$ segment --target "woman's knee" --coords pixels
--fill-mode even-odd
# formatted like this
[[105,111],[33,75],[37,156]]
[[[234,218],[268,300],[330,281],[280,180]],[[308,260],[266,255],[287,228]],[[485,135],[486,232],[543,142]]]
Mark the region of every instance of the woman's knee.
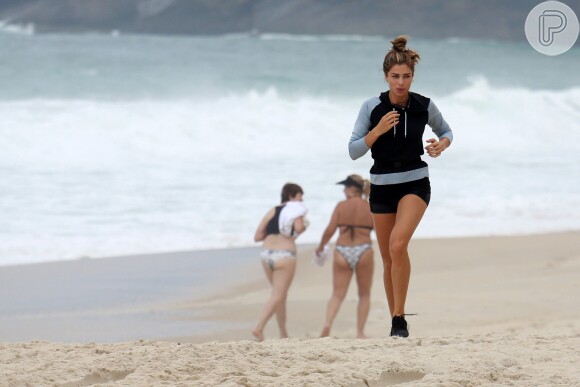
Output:
[[383,259],[383,268],[384,272],[388,272],[390,273],[392,266],[392,260],[389,256],[389,260]]
[[286,302],[287,296],[287,294],[285,294],[278,292],[273,292],[271,296],[271,301],[277,306],[278,306]]
[[345,298],[347,293],[345,290],[341,289],[334,289],[333,292],[332,297],[341,301],[343,301]]
[[271,298],[277,300],[282,301],[286,299],[288,294],[289,288],[288,288],[284,286],[280,286],[280,284],[275,284],[277,285],[272,288],[271,294]]
[[381,251],[381,258],[383,263],[383,267],[386,268],[391,266],[392,264],[392,260],[390,252],[383,253],[385,252]]
[[369,299],[370,297],[370,287],[359,287],[358,292],[359,301],[360,300]]
[[392,260],[397,260],[401,258],[407,252],[407,248],[409,243],[409,241],[403,238],[397,237],[392,237],[390,241],[389,246],[390,255]]

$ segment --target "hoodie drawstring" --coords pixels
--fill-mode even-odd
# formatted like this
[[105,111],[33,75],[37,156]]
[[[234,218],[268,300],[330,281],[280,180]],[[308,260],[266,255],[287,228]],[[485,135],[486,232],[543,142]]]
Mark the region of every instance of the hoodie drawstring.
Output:
[[[406,139],[407,136],[407,115],[406,110],[404,110],[405,120],[404,131],[404,135]],[[394,125],[394,137],[396,137],[396,125]],[[393,107],[393,111],[396,111],[395,107],[394,109]]]
[[406,110],[404,111],[405,115],[405,130],[404,135],[405,133],[405,139],[407,136],[407,117]]
[[[394,125],[394,137],[396,137],[396,125]],[[394,109],[393,107],[393,111],[396,111],[395,107]]]

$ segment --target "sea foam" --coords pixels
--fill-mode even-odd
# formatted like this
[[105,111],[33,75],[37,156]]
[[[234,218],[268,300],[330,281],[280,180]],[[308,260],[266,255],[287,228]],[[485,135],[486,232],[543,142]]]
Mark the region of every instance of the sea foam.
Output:
[[[318,242],[337,201],[343,198],[341,187],[334,184],[352,172],[367,177],[372,161],[370,153],[355,162],[348,157],[347,145],[358,110],[364,98],[325,97],[308,95],[285,97],[273,89],[232,94],[210,99],[157,99],[125,101],[37,99],[0,101],[2,120],[0,150],[0,212],[4,215],[0,227],[0,264],[6,264],[148,252],[252,245],[255,228],[265,212],[279,201],[280,188],[287,180],[303,185],[310,227],[298,242]],[[577,156],[580,139],[580,87],[557,91],[534,91],[523,88],[493,88],[480,76],[468,87],[447,96],[431,96],[453,129],[455,141],[440,159],[428,159],[433,190],[431,205],[415,235],[422,237],[532,233],[580,228],[580,169]],[[427,127],[424,139],[435,136]]]

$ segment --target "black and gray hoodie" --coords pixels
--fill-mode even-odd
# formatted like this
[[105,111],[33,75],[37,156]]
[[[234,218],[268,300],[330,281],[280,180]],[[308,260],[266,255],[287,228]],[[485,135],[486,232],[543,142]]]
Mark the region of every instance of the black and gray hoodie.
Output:
[[[370,150],[375,163],[370,170],[370,180],[372,184],[379,185],[397,184],[421,179],[429,176],[427,163],[421,160],[420,156],[424,154],[423,136],[425,125],[429,125],[439,139],[445,137],[452,141],[454,134],[434,103],[428,98],[413,92],[409,93],[409,100],[407,106],[394,105],[388,99],[388,91],[383,93],[378,97],[372,97],[364,102],[359,112],[349,144],[349,155],[354,160],[360,158]],[[399,113],[399,123],[388,132],[379,137],[370,149],[366,144],[364,138],[380,121],[384,115],[393,110]]]

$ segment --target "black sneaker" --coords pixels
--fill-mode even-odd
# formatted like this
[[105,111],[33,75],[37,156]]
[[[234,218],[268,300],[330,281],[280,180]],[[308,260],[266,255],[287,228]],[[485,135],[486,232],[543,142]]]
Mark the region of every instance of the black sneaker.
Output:
[[400,316],[394,316],[392,320],[392,326],[390,334],[390,336],[404,337],[408,337],[409,333],[407,327],[407,323],[403,315],[398,315]]

